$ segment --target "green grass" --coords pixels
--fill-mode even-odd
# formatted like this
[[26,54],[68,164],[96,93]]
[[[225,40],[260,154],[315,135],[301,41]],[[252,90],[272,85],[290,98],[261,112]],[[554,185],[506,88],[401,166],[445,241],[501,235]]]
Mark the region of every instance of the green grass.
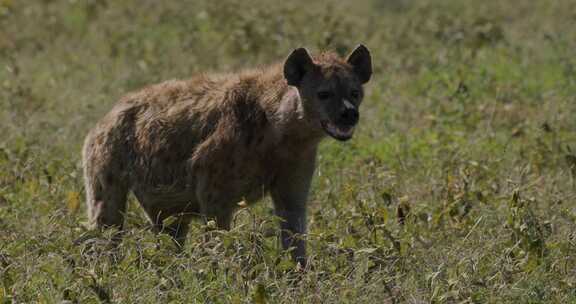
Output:
[[[0,0],[0,303],[59,303],[65,300],[75,303],[428,303],[576,303],[576,30],[576,8],[571,0],[544,1],[372,0],[341,2],[238,0],[214,1]],[[80,149],[84,135],[123,93],[166,79],[185,78],[201,71],[226,71],[279,61],[296,47],[305,46],[313,50],[331,48],[343,54],[362,41],[373,52],[375,73],[361,112],[361,125],[354,140],[343,144],[327,139],[321,146],[319,164],[310,201],[309,234],[310,271],[296,275],[288,255],[278,248],[269,199],[251,209],[241,211],[232,232],[207,232],[200,222],[195,223],[184,252],[177,252],[169,239],[149,232],[143,214],[132,197],[124,240],[117,250],[106,250],[106,235],[96,238],[84,228],[83,186],[80,171]]]

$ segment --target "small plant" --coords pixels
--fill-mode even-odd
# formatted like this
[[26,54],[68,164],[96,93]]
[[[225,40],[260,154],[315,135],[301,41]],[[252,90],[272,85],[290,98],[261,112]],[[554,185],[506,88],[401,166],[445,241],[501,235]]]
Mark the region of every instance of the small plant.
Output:
[[550,233],[549,229],[541,221],[535,214],[533,210],[534,200],[524,199],[521,196],[519,190],[515,190],[509,202],[509,212],[507,222],[508,227],[512,230],[511,239],[511,243],[519,249],[510,251],[517,258],[525,260],[525,269],[528,271],[532,270],[540,264],[542,260],[548,253],[546,245],[546,239]]

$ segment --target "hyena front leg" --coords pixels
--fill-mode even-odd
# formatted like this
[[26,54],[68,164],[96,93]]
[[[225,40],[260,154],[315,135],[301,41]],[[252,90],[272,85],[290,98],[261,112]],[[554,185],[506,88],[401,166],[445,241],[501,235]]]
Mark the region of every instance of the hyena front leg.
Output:
[[273,200],[275,209],[275,213],[281,220],[281,244],[284,249],[295,247],[291,253],[294,261],[301,264],[304,268],[306,265],[306,246],[304,238],[307,230],[306,214],[307,198],[315,166],[315,150],[306,157],[301,159],[296,163],[291,163],[280,170],[271,189],[271,193]]
[[281,230],[281,242],[283,249],[287,250],[291,247],[295,247],[291,254],[293,260],[302,266],[306,266],[306,246],[304,238],[306,231],[306,205],[298,205],[286,204],[281,200],[275,200],[275,213],[281,220],[280,226]]

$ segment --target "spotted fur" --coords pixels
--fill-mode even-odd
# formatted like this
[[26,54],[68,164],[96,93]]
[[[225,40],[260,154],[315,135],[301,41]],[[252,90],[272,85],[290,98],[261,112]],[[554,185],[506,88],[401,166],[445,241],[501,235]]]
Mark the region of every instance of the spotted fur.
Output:
[[[285,248],[296,246],[292,256],[301,263],[305,263],[305,246],[303,240],[293,235],[306,233],[306,201],[315,166],[317,146],[326,133],[319,122],[345,103],[359,106],[361,97],[355,103],[344,99],[331,105],[319,106],[314,89],[327,86],[339,94],[347,86],[361,87],[367,80],[358,71],[361,67],[352,60],[359,49],[371,64],[368,50],[361,45],[345,61],[332,53],[325,53],[313,58],[303,49],[295,50],[284,63],[233,74],[211,75],[200,75],[187,80],[173,80],[154,85],[124,96],[113,108],[88,134],[83,149],[83,162],[89,222],[95,227],[122,226],[128,192],[132,191],[145,211],[152,224],[160,231],[169,232],[179,244],[183,243],[191,219],[196,216],[215,220],[219,228],[230,229],[231,218],[240,200],[255,202],[268,192],[272,196],[277,214],[282,220],[282,243]],[[163,221],[172,216],[178,219],[170,226],[164,226]]]

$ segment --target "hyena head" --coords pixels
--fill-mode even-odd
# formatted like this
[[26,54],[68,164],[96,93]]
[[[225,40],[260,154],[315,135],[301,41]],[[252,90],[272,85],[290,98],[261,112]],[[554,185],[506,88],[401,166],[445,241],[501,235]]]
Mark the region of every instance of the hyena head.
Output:
[[351,138],[359,118],[358,108],[362,101],[364,94],[362,85],[368,82],[372,73],[371,57],[368,49],[364,45],[360,45],[351,52],[346,59],[342,59],[332,53],[328,53],[312,58],[304,48],[299,48],[293,51],[286,60],[284,66],[284,75],[288,84],[297,88],[301,99],[305,117],[315,125],[323,129],[325,133],[338,140],[344,141]]

